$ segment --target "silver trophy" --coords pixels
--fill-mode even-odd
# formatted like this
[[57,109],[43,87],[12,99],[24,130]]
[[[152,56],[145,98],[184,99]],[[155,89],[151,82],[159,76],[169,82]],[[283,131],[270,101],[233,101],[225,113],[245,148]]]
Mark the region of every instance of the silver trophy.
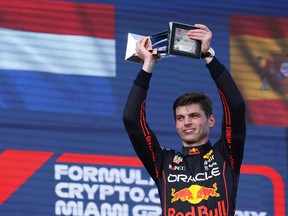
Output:
[[[157,55],[161,56],[161,58],[181,56],[199,59],[201,58],[201,41],[196,40],[192,40],[187,36],[187,32],[192,29],[196,28],[195,26],[176,22],[169,22],[169,26],[168,30],[160,32],[151,36],[150,37],[152,45],[152,49],[157,49]],[[136,46],[136,42],[144,36],[132,33],[128,33],[127,45],[126,50],[125,60],[132,62],[141,63],[142,61],[138,56],[135,50]]]

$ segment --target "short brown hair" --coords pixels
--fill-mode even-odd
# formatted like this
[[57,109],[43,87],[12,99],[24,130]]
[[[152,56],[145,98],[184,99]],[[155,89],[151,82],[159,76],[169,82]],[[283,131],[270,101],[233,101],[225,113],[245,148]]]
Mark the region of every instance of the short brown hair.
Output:
[[213,110],[212,106],[212,102],[210,98],[204,93],[200,92],[190,92],[179,96],[174,102],[173,106],[174,116],[175,120],[176,118],[176,109],[179,107],[186,106],[192,104],[199,104],[201,108],[204,112],[207,118],[211,115]]

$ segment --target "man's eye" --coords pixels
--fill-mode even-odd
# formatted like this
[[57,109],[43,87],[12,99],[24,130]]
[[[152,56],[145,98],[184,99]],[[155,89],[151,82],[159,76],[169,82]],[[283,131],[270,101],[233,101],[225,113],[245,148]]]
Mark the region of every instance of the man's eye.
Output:
[[191,118],[195,119],[200,117],[201,116],[197,114],[194,114],[190,115],[190,117]]

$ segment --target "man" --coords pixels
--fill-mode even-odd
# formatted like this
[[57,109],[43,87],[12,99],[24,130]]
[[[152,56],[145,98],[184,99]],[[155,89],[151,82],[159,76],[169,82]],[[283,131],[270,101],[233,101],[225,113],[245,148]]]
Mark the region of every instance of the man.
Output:
[[178,216],[215,216],[234,215],[238,182],[243,154],[246,130],[245,119],[245,103],[230,74],[226,69],[216,58],[210,47],[212,32],[204,25],[196,24],[197,29],[189,30],[188,35],[190,39],[202,41],[201,51],[205,57],[206,65],[218,89],[223,106],[222,134],[218,141],[212,146],[209,140],[209,133],[215,122],[212,112],[212,102],[205,94],[192,92],[183,95],[176,99],[173,106],[177,132],[183,141],[182,153],[161,147],[155,135],[146,121],[145,105],[146,97],[153,68],[158,59],[151,51],[151,42],[148,36],[139,40],[136,45],[136,52],[143,61],[142,67],[131,89],[124,111],[124,124],[134,148],[145,167],[157,185],[161,202],[163,215]]

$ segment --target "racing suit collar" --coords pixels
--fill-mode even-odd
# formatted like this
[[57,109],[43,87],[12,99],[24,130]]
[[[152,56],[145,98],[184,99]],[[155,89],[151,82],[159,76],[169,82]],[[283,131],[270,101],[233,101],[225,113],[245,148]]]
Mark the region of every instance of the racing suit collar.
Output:
[[211,144],[209,140],[208,142],[202,145],[195,147],[184,147],[183,145],[182,150],[183,156],[192,156],[203,155],[207,153],[211,148]]

